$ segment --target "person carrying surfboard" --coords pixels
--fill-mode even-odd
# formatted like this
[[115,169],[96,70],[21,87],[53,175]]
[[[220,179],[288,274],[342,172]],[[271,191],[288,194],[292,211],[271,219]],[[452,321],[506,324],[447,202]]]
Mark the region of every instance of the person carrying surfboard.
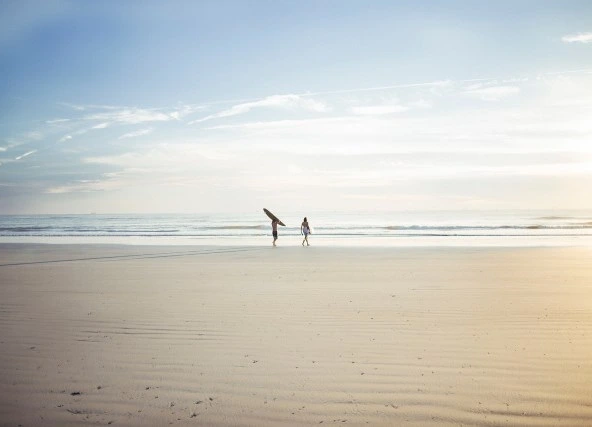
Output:
[[278,239],[278,235],[277,226],[279,222],[277,219],[273,219],[271,224],[272,226],[273,244],[274,248],[276,245],[276,240]]
[[301,234],[303,234],[304,238],[302,242],[302,246],[304,246],[305,241],[307,246],[310,246],[308,240],[308,236],[310,233],[310,227],[308,221],[306,217],[304,217],[304,219],[301,225]]
[[272,220],[272,233],[274,238],[273,240],[273,244],[274,248],[276,245],[276,241],[278,237],[278,233],[277,228],[278,224],[282,226],[285,226],[285,224],[275,216],[275,215],[265,208],[263,208],[263,210],[268,217]]

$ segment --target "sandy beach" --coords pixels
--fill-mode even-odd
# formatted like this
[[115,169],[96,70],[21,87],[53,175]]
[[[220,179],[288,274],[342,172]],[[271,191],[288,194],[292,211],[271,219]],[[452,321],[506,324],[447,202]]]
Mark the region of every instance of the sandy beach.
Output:
[[270,426],[275,425],[465,425],[586,426],[592,423],[592,248],[461,248],[193,247],[156,246],[3,244],[0,248],[0,420],[1,426],[146,425]]

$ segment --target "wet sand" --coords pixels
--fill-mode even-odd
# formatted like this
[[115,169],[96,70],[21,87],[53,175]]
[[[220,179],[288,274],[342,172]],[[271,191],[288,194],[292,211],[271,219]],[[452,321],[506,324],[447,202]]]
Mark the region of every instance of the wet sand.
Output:
[[0,249],[0,425],[8,425],[242,425],[474,425],[583,426],[592,424],[592,248],[455,248],[189,247],[3,244]]

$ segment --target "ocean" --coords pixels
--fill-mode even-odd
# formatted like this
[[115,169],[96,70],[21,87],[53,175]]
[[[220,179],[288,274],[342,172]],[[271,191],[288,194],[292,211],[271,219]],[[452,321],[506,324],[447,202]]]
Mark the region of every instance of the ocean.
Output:
[[[415,246],[449,245],[488,246],[536,246],[561,245],[592,246],[592,211],[428,211],[424,212],[355,213],[324,212],[307,214],[312,230],[311,245],[357,246],[361,245],[382,246],[410,245]],[[18,242],[35,243],[99,243],[132,244],[227,245],[268,245],[271,241],[270,222],[262,211],[243,214],[92,214],[76,215],[0,215],[0,243]],[[300,244],[300,225],[304,215],[273,211],[288,225],[279,229],[281,245]]]

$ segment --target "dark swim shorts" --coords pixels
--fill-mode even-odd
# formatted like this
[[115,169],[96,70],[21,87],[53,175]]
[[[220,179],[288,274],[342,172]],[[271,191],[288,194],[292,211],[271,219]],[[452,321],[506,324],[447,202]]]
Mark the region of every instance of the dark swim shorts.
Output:
[[277,239],[278,235],[278,232],[277,231],[273,231],[272,233],[273,237]]

